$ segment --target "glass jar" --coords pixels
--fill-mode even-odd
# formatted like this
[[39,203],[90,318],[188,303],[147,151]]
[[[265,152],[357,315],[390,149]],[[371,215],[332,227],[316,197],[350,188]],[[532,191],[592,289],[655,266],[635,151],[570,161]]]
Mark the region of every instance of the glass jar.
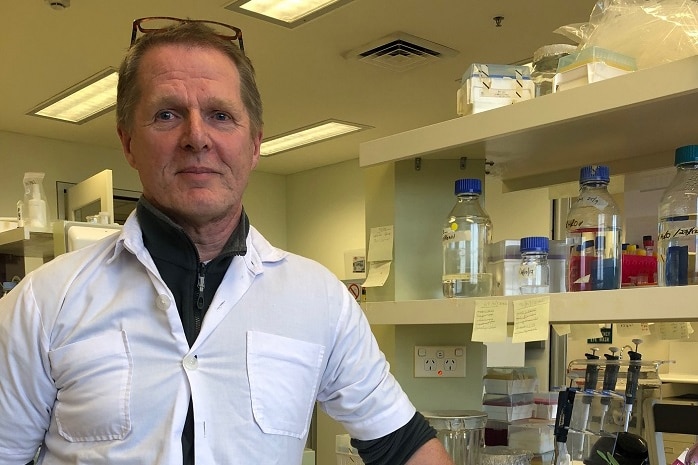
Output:
[[573,45],[565,44],[553,44],[543,46],[536,50],[533,55],[531,78],[535,85],[535,97],[553,93],[553,80],[557,71],[559,59],[575,51],[577,47]]
[[465,410],[449,410],[443,411],[421,412],[437,432],[437,436],[456,465],[480,465],[480,458],[485,446],[484,433],[487,416],[486,412]]

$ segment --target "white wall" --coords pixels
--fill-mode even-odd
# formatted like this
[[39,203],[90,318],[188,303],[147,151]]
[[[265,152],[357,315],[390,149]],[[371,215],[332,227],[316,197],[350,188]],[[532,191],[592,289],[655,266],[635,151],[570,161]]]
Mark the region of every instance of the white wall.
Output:
[[[0,186],[0,217],[14,217],[16,213],[16,203],[23,198],[23,177],[25,172],[36,171],[45,173],[44,183],[50,220],[55,220],[57,216],[56,189],[56,181],[75,183],[79,182],[105,169],[112,169],[114,188],[137,191],[141,191],[141,184],[136,171],[129,166],[120,150],[74,143],[0,131],[0,170],[3,182]],[[245,207],[253,225],[263,233],[275,246],[286,248],[286,214],[285,195],[286,185],[284,176],[258,172],[253,172],[244,199]]]
[[344,251],[365,248],[365,222],[363,177],[357,159],[317,169],[310,170],[288,176],[286,195],[288,233],[287,238],[289,250],[320,262],[341,279],[344,279]]

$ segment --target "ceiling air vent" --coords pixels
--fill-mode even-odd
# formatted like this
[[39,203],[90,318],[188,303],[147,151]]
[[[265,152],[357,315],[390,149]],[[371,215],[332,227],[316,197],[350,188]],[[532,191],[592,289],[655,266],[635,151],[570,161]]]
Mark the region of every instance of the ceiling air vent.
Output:
[[438,44],[404,33],[398,32],[372,42],[350,52],[344,55],[349,59],[355,59],[399,72],[405,71],[445,57],[455,56],[458,52]]

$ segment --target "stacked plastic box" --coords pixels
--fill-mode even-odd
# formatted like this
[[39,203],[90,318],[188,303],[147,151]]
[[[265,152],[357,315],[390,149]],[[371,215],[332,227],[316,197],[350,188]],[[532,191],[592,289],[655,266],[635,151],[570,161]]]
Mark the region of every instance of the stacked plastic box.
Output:
[[538,392],[538,381],[535,367],[500,367],[498,368],[488,368],[484,381],[483,409],[488,415],[488,421],[485,433],[486,446],[504,445],[516,449],[524,449],[533,453],[532,464],[550,463],[554,446],[554,423],[557,410],[557,393]]
[[358,454],[357,449],[350,445],[350,436],[347,434],[336,435],[336,449],[335,447],[337,461],[337,465],[363,465],[364,463]]

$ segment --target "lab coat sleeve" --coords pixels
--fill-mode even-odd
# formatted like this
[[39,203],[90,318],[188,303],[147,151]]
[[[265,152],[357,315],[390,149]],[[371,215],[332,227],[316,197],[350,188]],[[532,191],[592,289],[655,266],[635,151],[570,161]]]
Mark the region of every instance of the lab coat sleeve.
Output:
[[342,284],[338,283],[340,289],[336,289],[341,310],[334,331],[334,342],[329,353],[327,367],[321,382],[318,397],[321,408],[337,421],[341,422],[352,437],[361,440],[368,440],[382,437],[400,428],[409,422],[416,410],[390,372],[390,367],[379,347],[372,333],[368,322],[360,307]]
[[6,296],[0,299],[0,464],[27,463],[33,458],[49,426],[51,412],[56,395],[56,391],[50,375],[48,356],[49,339],[34,295],[31,277],[27,277]]

